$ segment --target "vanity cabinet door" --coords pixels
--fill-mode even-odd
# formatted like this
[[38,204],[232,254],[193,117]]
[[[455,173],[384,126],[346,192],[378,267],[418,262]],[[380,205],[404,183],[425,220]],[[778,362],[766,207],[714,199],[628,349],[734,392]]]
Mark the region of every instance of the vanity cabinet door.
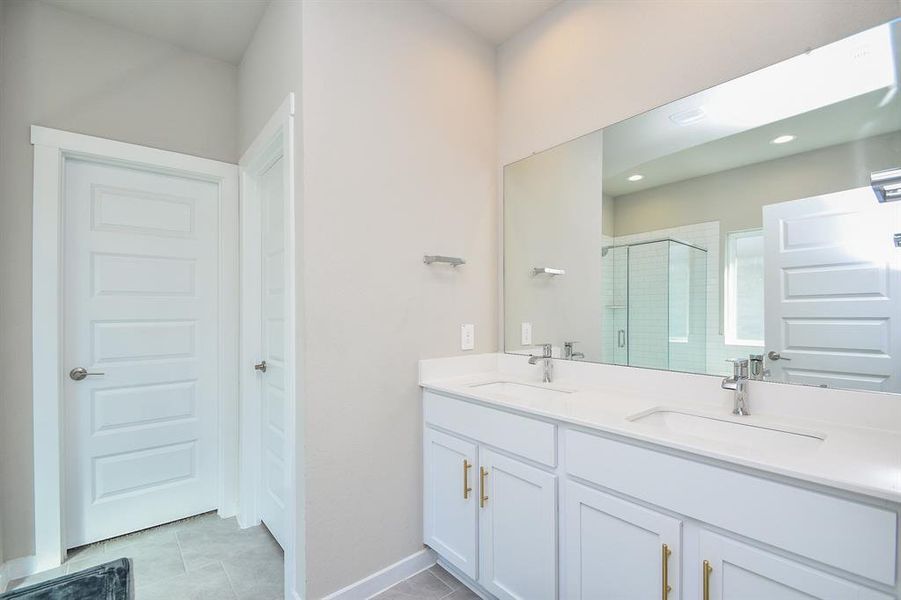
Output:
[[564,489],[564,535],[563,562],[565,571],[563,593],[566,598],[575,600],[618,599],[655,599],[678,600],[681,596],[680,570],[682,521],[641,506],[569,481]]
[[424,542],[451,564],[473,579],[477,578],[478,473],[476,444],[427,428],[424,433]]
[[891,600],[891,596],[822,572],[774,554],[707,531],[701,531],[697,572],[700,578],[703,600],[809,600],[813,598],[825,600]]
[[501,600],[550,600],[556,597],[557,579],[556,530],[556,476],[521,462],[482,448],[480,452],[479,494],[480,510],[480,584]]

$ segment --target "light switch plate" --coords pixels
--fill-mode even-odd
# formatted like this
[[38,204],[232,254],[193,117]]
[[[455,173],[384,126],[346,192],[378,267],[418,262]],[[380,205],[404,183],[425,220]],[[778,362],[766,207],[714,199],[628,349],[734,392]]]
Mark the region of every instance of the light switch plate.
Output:
[[461,327],[461,350],[474,350],[474,324],[463,324]]
[[529,322],[521,322],[521,346],[528,346],[532,345],[532,324]]

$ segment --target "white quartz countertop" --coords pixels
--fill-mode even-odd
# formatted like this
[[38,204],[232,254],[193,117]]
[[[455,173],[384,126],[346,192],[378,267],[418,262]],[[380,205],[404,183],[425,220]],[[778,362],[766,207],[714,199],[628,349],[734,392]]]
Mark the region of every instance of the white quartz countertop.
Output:
[[[876,427],[851,426],[833,421],[792,416],[757,414],[741,417],[734,415],[720,403],[693,402],[682,399],[669,403],[659,400],[667,395],[608,389],[587,389],[561,383],[542,384],[530,379],[499,372],[483,372],[476,375],[424,377],[420,383],[426,389],[468,399],[489,406],[511,410],[662,446],[717,460],[890,501],[901,504],[901,433]],[[785,443],[767,443],[767,435],[730,438],[719,431],[709,436],[702,426],[675,430],[654,420],[643,422],[629,419],[655,409],[669,410],[682,414],[701,415],[723,421],[768,428],[781,428],[822,438],[822,441],[801,440],[802,444]],[[510,382],[565,392],[546,398],[477,387],[490,382]],[[754,401],[752,393],[751,404],[753,414]]]

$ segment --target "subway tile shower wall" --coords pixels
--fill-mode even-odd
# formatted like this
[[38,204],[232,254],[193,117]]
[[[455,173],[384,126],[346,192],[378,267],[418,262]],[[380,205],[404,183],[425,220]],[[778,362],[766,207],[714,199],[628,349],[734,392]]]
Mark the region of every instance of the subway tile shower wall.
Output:
[[[754,347],[726,345],[722,329],[722,275],[720,223],[716,221],[620,236],[605,236],[604,246],[613,246],[602,259],[605,276],[603,281],[604,329],[603,360],[610,363],[726,375],[731,370],[725,359],[761,351]],[[678,240],[706,250],[706,265],[698,265],[698,252],[672,251],[671,244],[664,243],[633,246],[627,250],[626,245],[667,238]]]

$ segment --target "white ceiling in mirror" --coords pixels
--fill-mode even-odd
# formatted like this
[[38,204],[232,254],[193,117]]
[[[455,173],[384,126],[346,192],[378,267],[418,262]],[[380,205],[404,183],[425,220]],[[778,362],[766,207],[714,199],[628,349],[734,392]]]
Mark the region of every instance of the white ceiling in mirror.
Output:
[[76,0],[40,0],[45,3],[67,11],[81,14],[127,30],[161,39],[178,47],[233,64],[239,63],[268,4],[269,0]]
[[[888,24],[864,32],[613,125],[604,130],[604,188],[607,195],[618,196],[669,183],[901,129],[901,101],[897,93],[898,64],[892,43],[892,25]],[[771,144],[778,136],[795,136],[789,143]],[[637,172],[644,176],[639,180],[628,179]],[[861,115],[867,115],[867,124],[861,128]]]
[[496,45],[505,41],[552,7],[558,4],[561,0],[426,0],[429,4],[460,22],[486,40]]

